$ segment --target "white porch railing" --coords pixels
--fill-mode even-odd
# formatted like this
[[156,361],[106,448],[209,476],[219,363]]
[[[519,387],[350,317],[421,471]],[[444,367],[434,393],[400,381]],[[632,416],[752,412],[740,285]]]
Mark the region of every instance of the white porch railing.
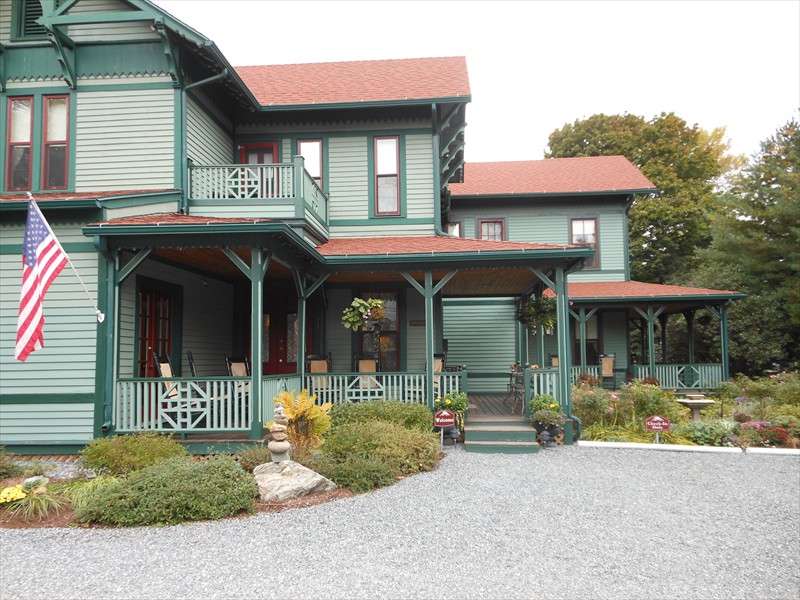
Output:
[[722,384],[722,364],[656,364],[654,370],[651,375],[649,365],[633,365],[633,376],[637,379],[644,379],[651,376],[657,378],[662,389],[716,389]]
[[601,374],[601,370],[600,365],[587,365],[586,367],[576,366],[570,366],[570,380],[572,385],[577,385],[580,376],[585,373],[599,379]]
[[116,384],[113,421],[116,432],[123,433],[140,431],[187,432],[199,433],[216,431],[241,432],[250,430],[252,410],[248,379],[227,377],[210,379],[155,379],[147,378],[119,379]]
[[287,199],[295,196],[293,183],[294,175],[294,164],[246,165],[203,166],[191,166],[191,197],[207,199]]
[[[306,376],[304,388],[317,395],[317,404],[328,402],[335,404],[373,400],[394,400],[410,403],[426,403],[425,386],[425,372],[380,372],[378,373],[346,373],[310,374]],[[463,383],[466,372],[434,373],[434,395],[443,397],[449,393],[466,389]]]

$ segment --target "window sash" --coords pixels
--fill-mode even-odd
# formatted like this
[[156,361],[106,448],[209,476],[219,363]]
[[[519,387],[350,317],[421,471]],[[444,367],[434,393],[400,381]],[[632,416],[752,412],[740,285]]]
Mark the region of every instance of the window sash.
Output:
[[322,140],[318,139],[310,139],[306,140],[298,140],[298,154],[304,158],[304,165],[305,169],[321,189],[323,182],[322,176],[323,170],[322,145]]
[[571,244],[584,244],[594,249],[595,253],[594,257],[586,263],[585,268],[590,269],[597,268],[599,260],[599,253],[597,239],[597,219],[593,218],[589,219],[571,219]]
[[43,129],[44,133],[43,150],[42,187],[46,189],[62,189],[67,187],[68,173],[68,96],[49,96],[44,98],[44,118]]
[[393,136],[389,137],[375,138],[374,143],[375,187],[375,215],[400,215],[399,164],[399,137]]
[[32,148],[33,126],[33,97],[16,97],[8,99],[7,156],[6,177],[8,190],[30,190],[32,177]]
[[479,237],[483,240],[487,240],[502,241],[504,237],[503,224],[502,220],[482,220],[479,224]]

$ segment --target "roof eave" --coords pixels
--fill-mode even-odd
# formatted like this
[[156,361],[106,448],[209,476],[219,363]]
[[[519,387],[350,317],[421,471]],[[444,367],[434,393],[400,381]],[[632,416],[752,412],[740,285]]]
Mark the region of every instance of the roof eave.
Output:
[[657,188],[640,188],[636,189],[624,189],[589,191],[582,190],[566,192],[517,192],[497,194],[492,193],[480,194],[462,194],[452,193],[452,200],[463,200],[500,199],[544,198],[572,196],[594,196],[601,195],[605,196],[616,195],[632,195],[648,193],[657,193],[661,190]]
[[260,107],[260,112],[276,112],[331,109],[346,109],[370,107],[387,107],[400,106],[429,105],[433,103],[467,103],[471,102],[471,95],[461,96],[433,98],[406,99],[371,101],[319,103],[308,104],[276,105],[265,104]]

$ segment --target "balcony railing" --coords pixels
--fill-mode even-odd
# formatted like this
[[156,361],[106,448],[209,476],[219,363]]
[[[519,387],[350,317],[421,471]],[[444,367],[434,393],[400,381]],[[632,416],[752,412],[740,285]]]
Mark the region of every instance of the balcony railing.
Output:
[[247,216],[280,219],[304,219],[327,232],[328,208],[328,198],[305,169],[302,157],[297,156],[289,163],[265,164],[240,164],[191,166],[189,170],[189,200],[192,213],[207,216],[226,216],[247,214]]

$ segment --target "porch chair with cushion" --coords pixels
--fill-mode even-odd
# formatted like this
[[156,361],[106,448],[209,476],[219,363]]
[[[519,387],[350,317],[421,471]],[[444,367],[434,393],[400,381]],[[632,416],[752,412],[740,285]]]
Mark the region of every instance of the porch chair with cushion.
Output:
[[[365,400],[382,398],[383,394],[383,389],[378,380],[374,375],[361,375],[358,379],[358,386],[361,390],[359,399]],[[363,354],[358,356],[357,361],[357,373],[376,374],[380,369],[380,359],[378,354]]]
[[197,378],[197,371],[192,352],[191,351],[187,351],[187,358],[190,369],[191,374],[193,378]]
[[228,375],[234,377],[249,377],[251,374],[251,370],[249,360],[247,357],[238,357],[226,356],[226,363]]
[[606,355],[601,356],[601,376],[603,384],[610,383],[612,388],[616,390],[615,365],[615,354],[611,353]]
[[313,374],[330,374],[332,361],[330,352],[326,355],[308,355],[306,358],[306,371],[307,375],[312,375],[309,380],[311,392],[317,394],[319,399],[324,402],[320,396],[325,394],[329,388],[329,378],[321,376],[314,377]]
[[[207,414],[195,399],[187,398],[181,398],[177,382],[164,382],[165,398],[161,403],[158,417],[165,426],[176,428],[190,428],[202,426]],[[153,351],[153,356],[158,377],[170,379],[175,376],[168,352],[160,355]]]

